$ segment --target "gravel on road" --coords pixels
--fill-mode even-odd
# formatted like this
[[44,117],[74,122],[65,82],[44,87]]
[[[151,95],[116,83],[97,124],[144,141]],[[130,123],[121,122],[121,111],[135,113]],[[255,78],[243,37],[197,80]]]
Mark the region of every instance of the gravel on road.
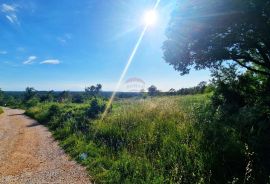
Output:
[[82,184],[91,183],[85,168],[70,159],[59,146],[57,142],[53,138],[51,134],[47,129],[47,128],[39,124],[35,121],[23,115],[24,111],[14,109],[4,108],[4,113],[0,115],[0,184],[20,183],[49,183]]

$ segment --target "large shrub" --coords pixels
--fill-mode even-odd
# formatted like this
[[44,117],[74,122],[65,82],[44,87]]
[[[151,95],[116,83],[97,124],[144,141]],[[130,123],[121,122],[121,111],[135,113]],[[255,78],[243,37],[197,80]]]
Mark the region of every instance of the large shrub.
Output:
[[[270,157],[269,159],[270,151],[270,102],[269,98],[270,96],[269,84],[270,79],[259,75],[256,75],[250,72],[241,73],[237,73],[235,66],[231,66],[228,68],[222,68],[217,72],[213,73],[215,78],[214,83],[216,87],[212,99],[213,112],[215,117],[213,125],[221,127],[226,130],[232,130],[238,138],[233,143],[241,143],[242,147],[242,153],[237,155],[243,158],[238,158],[238,162],[231,164],[231,168],[240,168],[234,172],[240,181],[245,182],[254,183],[252,182],[264,183],[268,182],[270,174]],[[227,158],[226,161],[230,161],[233,159]],[[230,170],[227,175],[232,175]],[[229,139],[222,141],[227,143]]]

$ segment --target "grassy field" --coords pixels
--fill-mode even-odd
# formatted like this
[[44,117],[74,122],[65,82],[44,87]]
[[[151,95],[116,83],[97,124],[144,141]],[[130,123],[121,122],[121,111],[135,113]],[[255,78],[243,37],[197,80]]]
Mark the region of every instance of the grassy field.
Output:
[[[86,112],[94,108],[88,105],[47,103],[38,105],[28,110],[27,114],[32,117],[47,125],[53,133],[56,139],[60,140],[61,146],[74,158],[79,162],[87,167],[91,176],[98,182],[107,183],[171,183],[182,182],[186,183],[199,182],[207,182],[210,173],[207,172],[205,162],[203,155],[198,155],[199,147],[199,142],[202,134],[194,128],[196,119],[197,109],[208,104],[209,98],[207,95],[194,95],[196,96],[172,97],[162,97],[150,98],[143,100],[129,100],[117,101],[106,118],[102,121],[98,118],[87,118]],[[99,104],[104,103],[99,100]]]

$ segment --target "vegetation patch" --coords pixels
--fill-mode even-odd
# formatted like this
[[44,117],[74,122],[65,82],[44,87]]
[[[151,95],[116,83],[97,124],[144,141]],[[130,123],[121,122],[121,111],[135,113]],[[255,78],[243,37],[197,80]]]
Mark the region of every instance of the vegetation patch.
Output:
[[[100,114],[101,111],[94,109],[94,106],[84,104],[62,104],[52,103],[40,104],[27,110],[26,114],[47,125],[53,133],[56,139],[60,140],[62,146],[70,155],[89,169],[90,173],[98,182],[107,183],[166,183],[186,181],[197,181],[205,179],[210,173],[205,172],[206,167],[206,163],[203,157],[198,157],[199,141],[202,136],[198,130],[194,129],[195,123],[194,113],[199,106],[207,106],[210,98],[205,95],[195,95],[197,96],[173,97],[159,97],[149,98],[145,100],[127,100],[117,101],[112,111],[103,121],[93,114]],[[101,110],[105,102],[101,100],[92,99],[96,101]]]
[[0,107],[0,114],[4,113],[3,109]]

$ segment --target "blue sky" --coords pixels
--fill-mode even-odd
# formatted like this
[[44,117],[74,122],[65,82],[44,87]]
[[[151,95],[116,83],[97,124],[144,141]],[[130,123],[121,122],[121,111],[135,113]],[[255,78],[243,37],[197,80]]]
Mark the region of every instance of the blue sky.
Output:
[[[82,90],[92,84],[101,83],[104,90],[113,90],[124,68],[128,58],[143,28],[143,15],[154,6],[155,0],[63,0],[59,1],[51,0],[23,0],[11,1],[0,0],[0,87],[4,90],[24,90],[26,86],[31,86],[39,90]],[[153,84],[163,91],[173,88],[178,89],[182,87],[188,87],[193,86],[204,80],[209,81],[209,71],[193,71],[188,75],[182,76],[163,60],[162,44],[165,39],[165,31],[172,11],[175,6],[175,0],[168,1],[162,0],[157,10],[158,16],[156,24],[150,27],[146,33],[124,80],[133,77],[138,77],[145,81],[147,87]]]

